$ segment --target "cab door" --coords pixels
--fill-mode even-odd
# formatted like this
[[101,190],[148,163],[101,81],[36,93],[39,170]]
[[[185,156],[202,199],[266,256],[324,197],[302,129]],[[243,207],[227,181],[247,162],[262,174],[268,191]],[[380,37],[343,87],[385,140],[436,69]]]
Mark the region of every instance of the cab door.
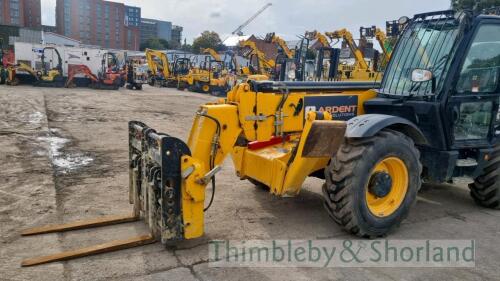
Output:
[[453,149],[487,146],[493,141],[496,136],[500,116],[499,112],[500,92],[500,21],[486,20],[477,26],[456,77],[452,94],[448,101],[448,116],[451,126],[451,135],[450,144]]

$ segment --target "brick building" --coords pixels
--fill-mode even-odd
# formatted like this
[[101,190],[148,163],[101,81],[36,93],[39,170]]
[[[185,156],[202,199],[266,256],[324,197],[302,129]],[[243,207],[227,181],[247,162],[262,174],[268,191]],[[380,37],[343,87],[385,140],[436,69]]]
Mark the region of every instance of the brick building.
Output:
[[0,24],[34,28],[41,28],[41,0],[0,0]]
[[108,48],[135,50],[139,50],[140,44],[140,28],[141,8],[128,6],[121,3],[99,0],[57,0],[56,5],[56,22],[57,32],[62,35],[81,41],[83,44],[96,45]]

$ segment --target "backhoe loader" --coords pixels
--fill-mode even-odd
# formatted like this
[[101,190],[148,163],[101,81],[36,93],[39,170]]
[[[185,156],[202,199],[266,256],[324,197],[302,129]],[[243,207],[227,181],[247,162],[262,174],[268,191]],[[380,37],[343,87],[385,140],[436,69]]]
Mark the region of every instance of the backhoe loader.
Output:
[[[500,93],[500,17],[441,11],[415,15],[408,24],[393,53],[382,82],[303,82],[249,81],[234,88],[225,100],[202,105],[196,113],[187,142],[157,131],[138,121],[129,122],[130,202],[134,204],[134,215],[26,230],[23,234],[54,232],[144,218],[151,231],[148,235],[24,261],[25,266],[60,260],[157,241],[168,243],[200,237],[204,232],[204,213],[212,203],[215,191],[215,177],[226,157],[231,155],[237,177],[267,187],[272,195],[283,197],[298,196],[306,176],[325,178],[323,186],[324,204],[332,219],[348,232],[361,237],[371,238],[387,235],[407,217],[423,181],[448,182],[469,177],[472,197],[479,205],[500,210],[500,117],[499,113]],[[208,201],[205,197],[205,189],[210,183],[213,189]]]
[[205,60],[201,65],[198,72],[194,76],[194,90],[217,95],[225,95],[229,89],[229,73],[225,66],[225,64],[220,55],[214,50],[210,48],[206,48],[208,49],[203,49],[201,53],[206,55]]
[[[19,84],[19,78],[16,76],[19,71],[27,73],[33,76],[34,80],[33,85],[40,87],[65,87],[65,78],[63,75],[62,63],[62,59],[60,54],[56,47],[46,47],[42,49],[41,61],[42,69],[38,71],[31,68],[31,66],[21,62],[17,64],[9,66],[7,70],[8,73],[7,82],[8,85],[15,86]],[[57,64],[52,68],[53,61],[46,62],[47,58],[46,54],[48,50],[52,50],[56,54],[57,58]],[[51,68],[49,70],[47,66]]]
[[361,51],[358,47],[353,38],[352,34],[346,29],[342,29],[332,32],[326,32],[325,35],[333,40],[344,40],[349,47],[350,51],[354,55],[356,62],[354,65],[342,64],[339,67],[340,80],[361,81],[369,81],[380,80],[382,76],[379,72],[375,71],[367,62]]
[[179,78],[179,88],[183,89],[186,88],[191,91],[195,92],[208,93],[218,96],[225,96],[227,92],[231,87],[231,81],[235,79],[234,74],[230,73],[226,67],[226,65],[219,54],[213,49],[208,48],[201,50],[201,54],[205,55],[203,61],[196,67],[191,68],[188,74]]

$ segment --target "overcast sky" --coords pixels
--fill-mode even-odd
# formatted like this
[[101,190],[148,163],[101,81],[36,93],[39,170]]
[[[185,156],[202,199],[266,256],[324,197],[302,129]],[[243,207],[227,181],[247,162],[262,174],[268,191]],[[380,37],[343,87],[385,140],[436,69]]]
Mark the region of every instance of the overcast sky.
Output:
[[[344,27],[350,29],[356,38],[359,36],[359,27],[376,25],[385,29],[385,21],[398,19],[402,15],[410,16],[416,13],[449,9],[451,0],[352,0],[348,1],[342,0],[114,0],[125,4],[142,7],[142,17],[171,21],[175,24],[184,27],[184,35],[189,43],[204,30],[212,30],[218,32],[222,40],[254,13],[267,3],[270,2],[274,5],[269,8],[244,30],[245,35],[255,34],[263,36],[268,32],[275,32],[287,40],[293,40],[298,35],[303,35],[306,30],[332,31]],[[55,25],[55,0],[42,0],[42,23],[49,25]]]

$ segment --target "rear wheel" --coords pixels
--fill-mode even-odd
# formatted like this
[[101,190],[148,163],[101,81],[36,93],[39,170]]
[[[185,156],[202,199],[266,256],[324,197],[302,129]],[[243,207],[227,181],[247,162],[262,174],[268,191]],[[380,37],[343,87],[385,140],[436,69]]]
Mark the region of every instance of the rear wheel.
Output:
[[403,134],[392,130],[384,130],[373,137],[362,139],[350,139],[346,140],[326,170],[326,182],[323,188],[325,206],[331,217],[347,231],[358,236],[369,238],[384,236],[393,228],[398,225],[406,218],[420,188],[422,167],[419,160],[419,152],[410,138]]
[[475,202],[480,205],[489,208],[496,209],[500,209],[500,144],[497,144],[486,166],[482,175],[475,179],[475,182],[469,185],[471,195]]

